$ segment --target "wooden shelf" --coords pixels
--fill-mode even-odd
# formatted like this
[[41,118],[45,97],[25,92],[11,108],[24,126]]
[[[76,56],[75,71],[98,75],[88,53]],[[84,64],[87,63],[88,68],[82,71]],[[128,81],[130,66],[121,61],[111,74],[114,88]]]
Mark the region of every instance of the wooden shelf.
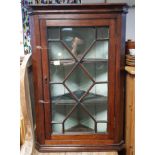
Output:
[[[81,103],[86,104],[92,104],[90,105],[97,104],[101,104],[105,103],[106,105],[107,101],[107,97],[99,95],[93,94],[94,93],[90,93],[83,99],[85,100]],[[67,106],[71,105],[71,106],[76,104],[76,101],[68,94],[70,93],[59,96],[55,97],[52,101],[52,104],[59,105],[69,105]],[[72,92],[78,97],[77,93],[85,94],[84,93],[86,92],[84,91],[80,91],[82,92],[77,91],[76,92]]]
[[94,130],[82,124],[79,124],[75,126],[66,130],[65,132],[70,132],[68,133],[73,132],[94,132]]
[[[69,65],[73,65],[77,62],[76,61],[75,59],[58,59],[60,60],[56,59],[58,60],[54,59],[56,60],[51,60],[50,63],[51,64],[53,65],[56,61],[65,66],[66,64],[66,66]],[[108,59],[84,59],[80,62],[83,63],[101,63],[108,62]]]

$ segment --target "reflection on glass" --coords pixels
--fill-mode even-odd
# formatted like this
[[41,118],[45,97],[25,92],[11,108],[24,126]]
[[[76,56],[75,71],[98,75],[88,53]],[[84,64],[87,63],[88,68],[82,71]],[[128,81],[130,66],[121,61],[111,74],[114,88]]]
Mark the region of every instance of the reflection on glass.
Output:
[[108,62],[109,40],[109,27],[103,27],[49,27],[47,32],[48,34],[48,53],[49,57],[50,79],[51,104],[52,118],[52,133],[57,134],[61,133],[65,134],[74,133],[87,133],[91,132],[96,133],[103,133],[107,132],[108,119],[107,115],[108,103]]
[[95,28],[84,28],[77,27],[73,28],[62,28],[61,31],[61,35],[62,39],[66,44],[72,51],[75,56],[79,57],[83,54],[85,50],[89,48],[91,44],[95,39]]

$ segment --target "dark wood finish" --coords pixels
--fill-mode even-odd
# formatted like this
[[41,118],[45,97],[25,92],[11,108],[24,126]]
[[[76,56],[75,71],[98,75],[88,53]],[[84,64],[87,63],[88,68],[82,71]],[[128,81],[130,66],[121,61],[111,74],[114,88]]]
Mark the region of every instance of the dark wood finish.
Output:
[[114,84],[115,86],[115,65],[114,65],[116,60],[115,59],[116,55],[115,57],[116,52],[115,45],[116,41],[115,40],[115,26],[116,28],[114,20],[111,20],[110,33],[110,37],[109,35],[110,39],[109,46],[109,51],[108,56],[109,54],[108,67],[108,87],[109,85],[108,92],[108,112],[109,124],[108,129],[110,133],[111,133],[110,138],[114,138],[115,122],[114,123],[115,115],[115,88]]
[[29,9],[30,14],[42,14],[57,13],[59,12],[60,14],[73,13],[78,14],[85,13],[89,14],[94,13],[94,14],[99,13],[127,13],[127,11],[128,7],[126,3],[118,3],[120,4],[112,3],[108,4],[103,3],[105,4],[87,4],[80,5],[76,4],[62,5],[31,5],[27,6]]
[[[37,143],[36,143],[35,147],[39,150],[37,151],[44,152],[51,152],[51,150],[54,152],[68,152],[68,150],[71,152],[90,152],[98,150],[96,151],[101,152],[104,150],[105,151],[118,151],[122,153],[122,151],[121,151],[124,147],[124,143],[122,140],[121,142],[117,144],[113,144],[113,145],[108,143],[108,142],[103,143],[105,144],[100,145],[99,146],[100,142],[96,146],[90,145],[86,147],[85,145],[81,146],[83,145],[72,145],[70,144],[67,148],[63,145],[61,146],[55,145],[51,145],[51,143],[47,145],[41,145]],[[126,154],[122,154],[120,155],[124,155]]]
[[44,36],[46,37],[47,32],[46,31],[46,22],[44,20],[40,20],[40,26],[41,30],[40,28],[41,43],[42,51],[41,49],[42,55],[42,68],[43,80],[43,84],[44,98],[44,102],[48,102],[45,104],[44,103],[45,117],[45,135],[46,139],[50,139],[51,131],[51,127],[47,124],[50,124],[51,120],[51,110],[50,112],[51,107],[50,100],[49,95],[50,97],[49,86],[49,71],[47,67],[45,66],[48,66],[48,56],[46,50],[47,50],[46,46],[47,48],[47,43],[45,39],[41,37]]
[[[108,117],[110,121],[109,120],[108,129],[108,133],[106,133],[106,136],[102,134],[99,135],[98,138],[96,136],[96,140],[99,138],[104,137],[105,140],[112,138],[114,138],[114,133],[113,135],[114,129],[114,90],[114,86],[115,78],[114,80],[115,69],[113,63],[115,60],[115,42],[113,37],[115,33],[115,31],[114,20],[111,20],[107,19],[102,21],[100,20],[99,22],[93,19],[91,20],[88,21],[90,22],[84,20],[82,26],[95,26],[92,24],[96,22],[97,24],[95,25],[100,26],[109,26],[110,28],[110,39],[111,37],[109,44],[110,44],[109,51],[109,75],[110,73],[108,81],[110,81],[108,93],[109,94],[108,99]],[[88,52],[88,51],[92,46],[95,43],[93,42],[91,46],[87,49],[86,50],[80,60],[77,59],[73,54],[73,56],[77,62],[65,78],[64,82],[63,83],[66,88],[77,102],[80,102],[82,98],[78,99],[77,98],[70,90],[66,85],[65,82],[67,79],[77,66],[78,64],[80,67],[80,62]],[[68,139],[68,144],[72,144],[75,139],[75,135],[71,135]],[[75,105],[72,109],[67,115],[65,120],[68,118],[78,105],[79,104],[75,104]],[[62,137],[61,143],[64,144],[62,143],[66,144],[66,135],[62,135],[61,137]],[[75,22],[79,24],[75,25],[75,23],[70,23],[70,26],[80,26],[80,20],[78,20]],[[50,23],[46,22],[47,26],[53,26],[55,25],[51,22],[53,21],[51,18]],[[85,139],[92,139],[92,135],[85,135]],[[58,24],[57,22],[57,26],[63,25],[62,20],[60,22],[60,19]],[[95,84],[92,84],[92,85],[89,89],[90,90],[93,86]],[[63,26],[67,26],[65,22]],[[44,35],[44,39],[46,40],[47,39]],[[47,53],[47,47],[45,47],[46,51]],[[49,71],[48,64],[46,67],[48,68]],[[56,142],[54,143],[60,143],[58,142],[54,141]],[[51,139],[53,139],[53,134],[52,137]],[[92,20],[93,21],[95,22],[92,23]],[[84,97],[86,95],[85,93]],[[70,21],[69,19],[68,22]],[[71,53],[70,50],[69,52]],[[52,25],[49,25],[50,24]],[[50,99],[50,96],[49,97]],[[50,117],[50,114],[49,115]],[[94,142],[95,144],[95,141]]]
[[125,87],[125,67],[125,32],[126,22],[126,18],[125,14],[121,15],[118,15],[118,18],[116,24],[117,24],[116,29],[117,27],[116,32],[117,37],[116,46],[116,79],[115,84],[116,88],[115,89],[116,93],[115,98],[115,113],[116,111],[115,118],[115,125],[116,123],[115,130],[115,141],[116,143],[120,141],[123,137],[124,140],[124,116],[125,118],[124,110],[125,112],[124,108],[125,98],[124,99]]
[[36,141],[41,144],[44,144],[45,142],[45,136],[44,119],[44,109],[43,104],[39,103],[39,100],[43,100],[43,96],[42,81],[42,64],[41,51],[39,47],[40,43],[40,31],[39,26],[35,26],[39,24],[38,16],[37,15],[33,15],[30,20],[31,34],[31,43],[33,52],[32,57],[32,62],[33,72],[34,90],[38,90],[36,91],[34,91],[35,99],[35,105],[36,123]]
[[[40,151],[54,151],[92,151],[115,150],[121,150],[124,146],[124,75],[125,53],[125,22],[127,10],[127,4],[100,4],[98,5],[42,5],[38,6],[34,5],[28,6],[31,22],[32,49],[33,53],[32,56],[32,60],[34,79],[35,100],[36,110],[36,147]],[[108,109],[108,132],[104,134],[95,133],[85,134],[86,133],[80,134],[70,134],[50,135],[51,131],[51,116],[49,84],[49,65],[47,47],[47,42],[46,31],[48,26],[84,26],[82,27],[91,26],[110,26],[109,47],[109,59],[104,63],[108,63]],[[72,70],[79,64],[83,68],[83,67],[78,58],[74,57],[76,62]],[[87,71],[83,69],[88,76],[91,77]],[[75,97],[73,93],[70,94]],[[79,101],[77,98],[76,100],[78,103]],[[84,56],[87,52],[86,49]],[[85,57],[83,56],[81,60]],[[63,82],[64,86],[66,84]],[[65,86],[69,90],[69,89]]]

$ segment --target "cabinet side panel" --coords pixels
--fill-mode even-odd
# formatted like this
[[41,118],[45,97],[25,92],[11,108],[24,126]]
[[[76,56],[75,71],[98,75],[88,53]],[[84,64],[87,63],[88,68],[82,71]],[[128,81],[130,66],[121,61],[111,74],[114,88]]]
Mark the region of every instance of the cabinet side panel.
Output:
[[116,21],[117,26],[116,27],[116,36],[117,40],[116,49],[116,83],[115,88],[116,88],[115,111],[115,142],[120,142],[123,138],[124,140],[124,104],[125,102],[124,97],[125,87],[124,89],[125,83],[125,70],[124,72],[125,64],[125,36],[126,18],[126,14],[120,14],[122,15],[118,15],[118,17]]
[[38,100],[43,100],[42,83],[42,77],[41,62],[42,64],[41,57],[41,52],[39,48],[40,44],[40,37],[39,24],[38,17],[35,15],[30,17],[30,22],[31,36],[32,54],[32,60],[33,74],[34,92],[35,97],[35,101],[36,123],[36,139],[39,144],[44,144],[45,137],[44,132],[44,113],[43,104],[38,102],[40,101]]
[[107,111],[111,112],[109,114],[109,118],[110,134],[111,132],[110,137],[111,138],[115,137],[114,136],[114,111],[115,95],[115,86],[114,88],[115,84],[115,62],[116,64],[115,56],[116,52],[115,54],[115,45],[116,41],[114,40],[116,40],[114,36],[115,36],[115,20],[111,20],[110,38],[111,42],[110,40],[109,53],[109,66],[108,68],[109,72],[108,70],[109,78],[109,94],[108,98],[109,102],[109,110]]

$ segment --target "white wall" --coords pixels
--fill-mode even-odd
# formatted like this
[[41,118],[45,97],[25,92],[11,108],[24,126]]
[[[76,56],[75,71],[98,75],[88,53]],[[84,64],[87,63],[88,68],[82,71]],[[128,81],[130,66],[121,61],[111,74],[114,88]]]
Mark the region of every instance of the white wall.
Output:
[[126,40],[130,39],[135,41],[135,8],[129,8],[127,16],[126,27]]

